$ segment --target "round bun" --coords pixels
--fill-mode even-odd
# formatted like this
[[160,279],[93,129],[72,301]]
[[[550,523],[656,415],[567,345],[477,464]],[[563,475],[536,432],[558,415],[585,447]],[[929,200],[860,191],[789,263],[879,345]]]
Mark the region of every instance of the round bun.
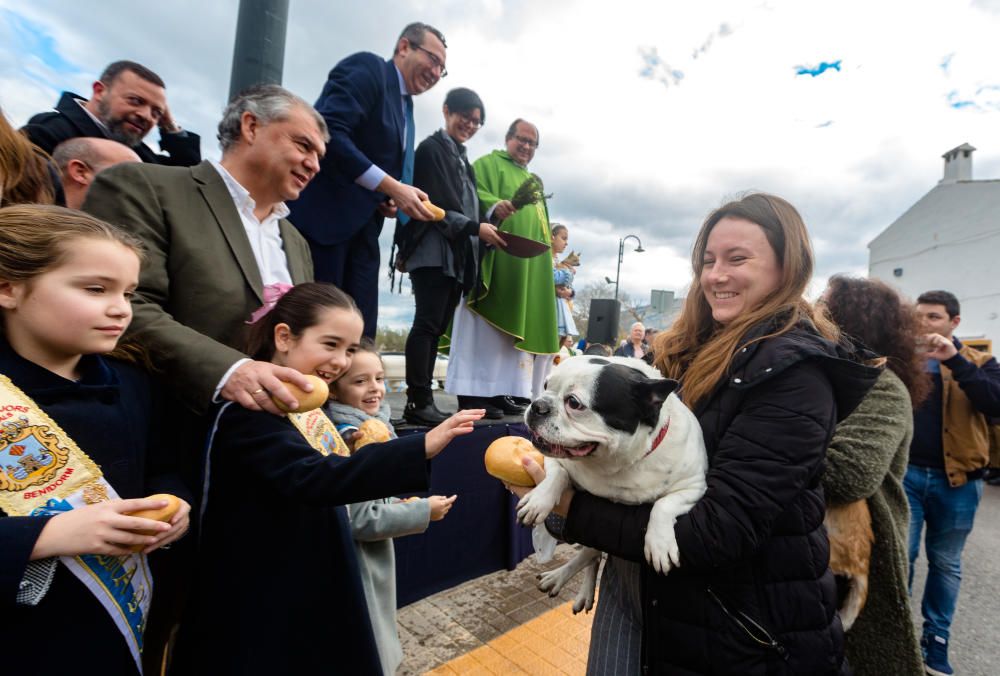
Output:
[[435,205],[428,200],[423,201],[423,206],[429,211],[433,214],[432,221],[439,221],[444,219],[445,215],[445,211],[441,208]]
[[272,394],[271,399],[279,409],[285,412],[306,412],[322,406],[329,398],[329,388],[326,382],[317,376],[307,374],[303,376],[312,383],[314,389],[310,392],[306,392],[289,382],[283,382],[288,391],[295,397],[299,404],[298,409],[292,410]]
[[544,456],[533,446],[529,440],[519,436],[506,436],[495,440],[487,449],[484,457],[487,473],[509,484],[527,487],[534,486],[535,482],[523,467],[522,458],[527,455],[533,458],[539,465],[544,467]]
[[355,451],[368,444],[373,443],[383,443],[389,441],[391,437],[387,426],[380,420],[373,418],[365,421],[359,425],[357,432],[354,438],[354,449]]
[[[154,500],[166,500],[168,504],[165,508],[155,509],[139,510],[127,514],[131,516],[165,522],[169,522],[177,512],[181,505],[180,499],[173,495],[169,494],[154,494],[145,499]],[[132,532],[146,536],[158,535],[157,531],[144,530],[140,529]],[[131,551],[140,552],[147,546],[144,543],[130,546]]]

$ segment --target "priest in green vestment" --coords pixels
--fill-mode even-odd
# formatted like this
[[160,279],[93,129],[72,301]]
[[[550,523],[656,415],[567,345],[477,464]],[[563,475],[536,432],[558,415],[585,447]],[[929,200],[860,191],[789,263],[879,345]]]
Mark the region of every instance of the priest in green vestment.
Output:
[[[459,396],[461,407],[483,406],[490,412],[489,403],[509,414],[516,412],[509,399],[536,396],[552,364],[552,357],[559,349],[556,306],[550,249],[532,258],[519,258],[499,249],[490,249],[481,260],[481,285],[471,292],[457,310],[450,338],[445,337],[441,345],[450,351],[447,390]],[[525,237],[550,247],[552,242],[545,200],[516,209],[510,199],[531,174],[527,167],[538,145],[538,130],[532,123],[517,119],[508,130],[505,150],[496,150],[474,162],[480,208],[486,220],[495,223],[500,231]]]
[[[481,266],[482,286],[476,299],[470,303],[470,309],[504,332],[512,336],[516,349],[535,354],[555,354],[559,348],[550,255],[543,253],[532,258],[519,258],[494,248],[485,253]],[[525,164],[533,154],[537,135],[529,123],[520,122],[506,145],[514,150],[496,150],[474,162],[481,210],[492,218],[501,232],[509,232],[551,246],[551,238],[547,209],[544,199],[514,211],[509,199],[531,174]]]

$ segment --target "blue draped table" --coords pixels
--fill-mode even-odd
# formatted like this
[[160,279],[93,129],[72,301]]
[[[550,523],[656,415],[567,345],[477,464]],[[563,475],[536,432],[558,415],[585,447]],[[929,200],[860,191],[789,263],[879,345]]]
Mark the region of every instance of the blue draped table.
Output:
[[[425,597],[502,568],[511,569],[532,553],[531,530],[517,524],[514,513],[515,499],[499,481],[486,473],[483,458],[486,448],[494,439],[509,435],[530,436],[523,422],[477,426],[472,433],[455,439],[432,461],[429,493],[419,495],[458,495],[455,504],[443,520],[431,523],[425,534],[395,538],[397,605],[401,607]],[[400,435],[420,431],[402,429]]]

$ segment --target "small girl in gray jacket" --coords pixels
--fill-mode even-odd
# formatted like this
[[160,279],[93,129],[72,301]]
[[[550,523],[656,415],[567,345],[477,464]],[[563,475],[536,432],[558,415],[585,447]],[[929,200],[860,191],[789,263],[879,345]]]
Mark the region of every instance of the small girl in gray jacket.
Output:
[[[424,532],[431,521],[442,520],[457,498],[434,495],[427,498],[411,498],[405,501],[393,498],[350,504],[348,510],[364,591],[383,671],[387,676],[395,673],[403,656],[396,623],[395,565],[392,538]],[[323,408],[353,451],[355,433],[364,421],[375,419],[383,422],[391,437],[397,437],[390,422],[389,404],[385,401],[384,368],[381,358],[370,341],[364,340],[354,355],[350,368],[331,385],[331,399]]]

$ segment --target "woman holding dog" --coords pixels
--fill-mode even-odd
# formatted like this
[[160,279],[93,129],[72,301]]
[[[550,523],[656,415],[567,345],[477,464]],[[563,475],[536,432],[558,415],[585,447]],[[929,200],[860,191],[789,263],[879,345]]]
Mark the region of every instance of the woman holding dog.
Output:
[[[641,648],[609,657],[607,648],[592,641],[588,672],[675,674],[849,674],[843,652],[844,636],[836,611],[836,584],[828,567],[829,545],[823,525],[824,503],[821,480],[826,450],[838,421],[850,413],[878,378],[879,370],[862,365],[839,340],[837,327],[802,298],[813,272],[813,254],[802,218],[790,203],[769,194],[752,194],[714,210],[700,229],[693,253],[694,280],[680,317],[655,342],[656,365],[665,376],[681,381],[680,395],[700,420],[709,459],[706,495],[674,525],[681,565],[663,576],[644,561],[644,538],[651,507],[619,504],[581,492],[567,492],[557,510],[566,514],[564,537],[639,563],[638,614],[642,621]],[[598,613],[607,596],[602,582]]]
[[903,484],[913,432],[913,411],[927,397],[931,385],[916,343],[920,330],[914,308],[885,283],[877,280],[834,276],[820,302],[845,334],[857,339],[879,355],[887,358],[886,369],[855,411],[838,425],[827,453],[823,484],[828,505],[843,505],[865,499],[871,518],[872,543],[867,600],[846,637],[846,654],[857,676],[889,674],[918,676],[925,673],[909,605],[907,552],[909,532],[909,507]]

